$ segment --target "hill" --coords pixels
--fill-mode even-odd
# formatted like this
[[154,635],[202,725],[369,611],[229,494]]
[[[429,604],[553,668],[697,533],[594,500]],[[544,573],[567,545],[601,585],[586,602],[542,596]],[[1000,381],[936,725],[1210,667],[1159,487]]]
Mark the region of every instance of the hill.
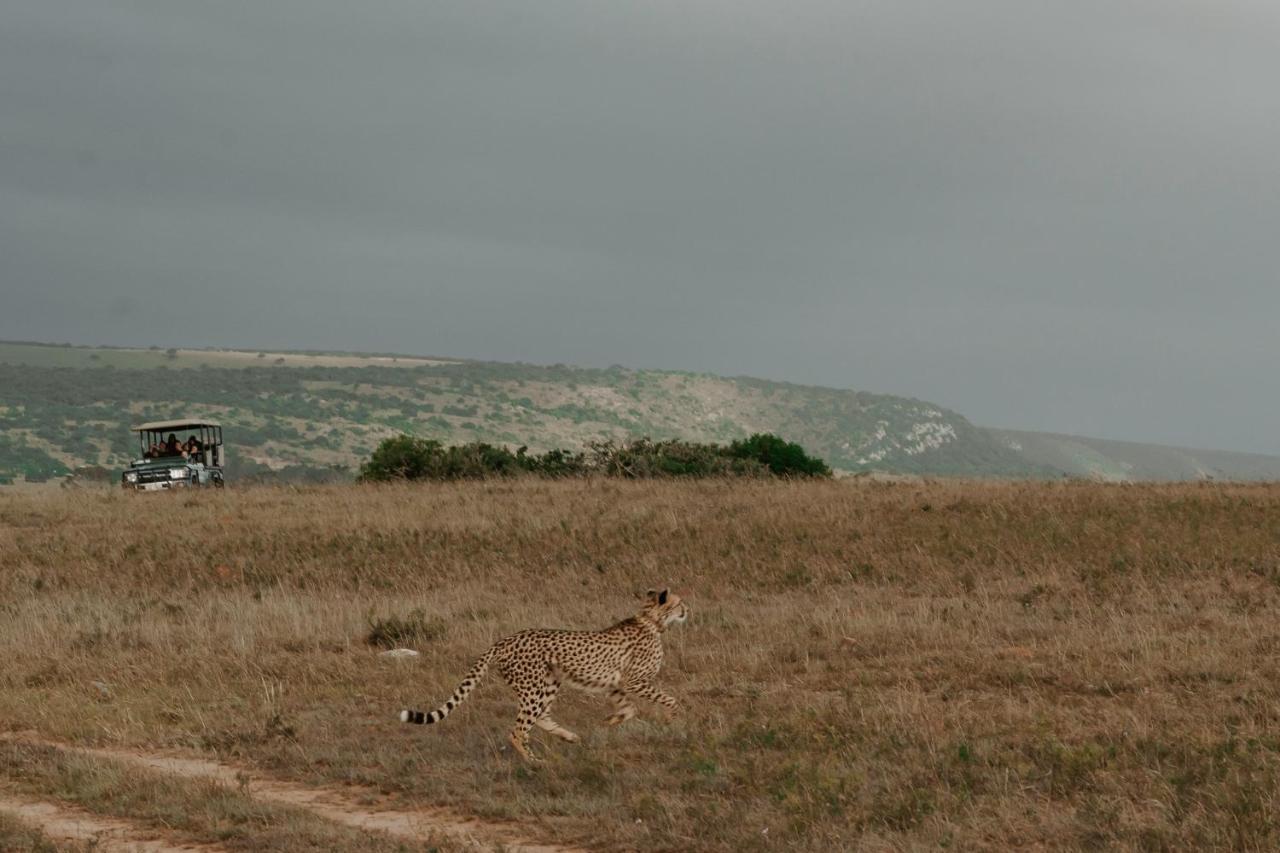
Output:
[[592,439],[640,436],[722,442],[768,430],[800,443],[839,470],[934,474],[1027,476],[1045,472],[955,412],[921,401],[897,396],[683,372],[612,368],[598,369],[339,353],[290,353],[199,350],[112,349],[11,343],[0,346],[0,477],[42,479],[81,466],[121,466],[136,450],[129,424],[187,413],[223,421],[233,460],[242,473],[289,470],[298,473],[355,468],[382,439],[404,431],[448,442],[483,441],[542,450],[558,447],[578,449]]
[[1023,458],[1028,465],[1051,468],[1067,476],[1113,481],[1267,480],[1280,480],[1280,457],[1259,454],[1193,449],[1038,432],[991,429],[989,433]]
[[190,413],[224,423],[233,477],[344,478],[365,459],[382,439],[405,431],[450,443],[481,441],[540,451],[556,448],[578,450],[591,440],[641,436],[722,442],[770,431],[802,445],[840,472],[1052,478],[1067,476],[1113,480],[1280,479],[1280,458],[1175,448],[977,427],[958,413],[925,401],[892,395],[687,372],[472,361],[381,353],[301,352],[86,347],[0,341],[0,482],[47,480],[84,467],[119,468],[138,452],[129,425]]

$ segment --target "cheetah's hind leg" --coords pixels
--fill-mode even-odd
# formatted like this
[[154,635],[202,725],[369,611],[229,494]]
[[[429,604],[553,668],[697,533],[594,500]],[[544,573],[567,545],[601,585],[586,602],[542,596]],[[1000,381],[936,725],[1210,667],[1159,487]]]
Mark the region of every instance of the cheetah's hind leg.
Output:
[[544,675],[542,684],[540,688],[530,685],[521,687],[519,691],[520,706],[516,723],[510,735],[510,742],[517,753],[524,759],[531,762],[541,761],[528,751],[528,735],[534,724],[539,724],[539,728],[545,728],[541,723],[555,699],[560,686],[557,667],[552,662]]
[[616,710],[607,720],[607,724],[611,726],[617,726],[635,716],[637,710],[625,691],[617,689],[610,692],[609,697]]

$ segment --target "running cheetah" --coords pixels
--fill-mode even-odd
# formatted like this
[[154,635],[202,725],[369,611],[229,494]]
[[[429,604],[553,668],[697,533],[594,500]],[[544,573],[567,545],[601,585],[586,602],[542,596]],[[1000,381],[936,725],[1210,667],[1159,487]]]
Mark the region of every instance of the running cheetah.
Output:
[[568,742],[577,742],[579,737],[553,720],[547,713],[562,683],[594,693],[607,693],[615,709],[607,724],[618,725],[637,713],[631,697],[645,698],[662,706],[669,717],[677,707],[677,700],[652,686],[663,659],[661,634],[670,624],[684,622],[689,610],[679,597],[664,589],[660,592],[649,590],[646,603],[639,613],[606,629],[594,632],[545,629],[526,630],[498,641],[476,662],[450,698],[438,709],[429,713],[407,709],[400,712],[402,723],[429,724],[439,722],[466,699],[485,674],[491,663],[496,663],[503,677],[519,696],[519,714],[509,739],[516,752],[527,761],[535,760],[528,750],[528,735],[533,725]]

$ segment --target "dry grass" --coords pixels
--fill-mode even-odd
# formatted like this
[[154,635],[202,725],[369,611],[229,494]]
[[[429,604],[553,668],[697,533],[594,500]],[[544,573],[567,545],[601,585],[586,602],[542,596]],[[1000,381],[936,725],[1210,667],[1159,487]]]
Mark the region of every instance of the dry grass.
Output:
[[[528,822],[544,837],[614,849],[744,849],[1097,847],[1273,849],[1280,845],[1280,619],[1280,487],[931,483],[525,483],[210,492],[148,496],[107,493],[0,493],[0,724],[81,742],[206,750],[304,780],[367,783],[402,798]],[[525,626],[602,626],[634,610],[633,593],[669,582],[693,607],[693,621],[670,634],[663,682],[687,707],[672,724],[648,718],[607,730],[600,700],[565,695],[555,717],[584,736],[582,744],[543,743],[544,766],[526,767],[501,748],[515,709],[496,677],[439,728],[399,727],[396,710],[443,700],[472,661],[497,637]],[[371,627],[421,624],[416,660],[379,659]]]
[[[216,844],[220,849],[234,851],[272,851],[276,853],[340,850],[362,853],[427,853],[428,849],[439,850],[440,846],[412,845],[379,835],[336,826],[304,810],[265,803],[247,792],[206,781],[189,781],[140,771],[119,762],[70,752],[44,745],[15,742],[0,745],[0,775],[10,778],[19,792],[70,802],[98,815],[122,817],[161,832],[181,844]],[[451,845],[449,849],[461,850],[461,845]]]

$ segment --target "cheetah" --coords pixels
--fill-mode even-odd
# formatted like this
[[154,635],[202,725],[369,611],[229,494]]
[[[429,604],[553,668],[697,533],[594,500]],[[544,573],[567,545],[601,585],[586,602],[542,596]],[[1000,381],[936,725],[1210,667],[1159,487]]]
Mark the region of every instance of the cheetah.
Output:
[[530,629],[499,640],[473,666],[449,699],[436,711],[402,710],[399,716],[402,723],[429,724],[441,721],[462,703],[482,679],[490,665],[495,663],[506,681],[518,695],[519,713],[509,737],[512,747],[525,761],[535,761],[528,748],[528,735],[533,726],[570,743],[579,741],[579,736],[553,720],[547,713],[563,683],[596,694],[607,694],[614,709],[606,723],[619,725],[637,714],[631,698],[640,697],[660,705],[669,718],[679,705],[674,698],[652,686],[663,659],[661,635],[669,625],[686,621],[689,610],[679,597],[665,590],[648,592],[646,602],[638,614],[600,631]]

